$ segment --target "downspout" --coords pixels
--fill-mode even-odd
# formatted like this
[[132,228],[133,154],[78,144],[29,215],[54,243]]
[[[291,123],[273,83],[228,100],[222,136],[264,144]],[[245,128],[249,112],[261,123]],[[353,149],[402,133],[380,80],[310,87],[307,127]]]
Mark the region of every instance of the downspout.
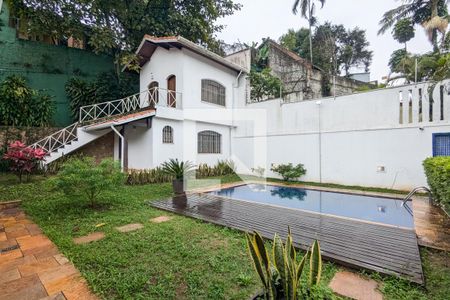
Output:
[[121,162],[121,170],[123,173],[124,169],[124,149],[125,141],[123,135],[121,135],[119,131],[112,125],[111,124],[111,129],[118,135],[121,141],[121,158],[120,156]]
[[234,121],[235,99],[235,89],[239,88],[239,79],[243,72],[241,69],[236,78],[235,84],[233,86],[232,101],[232,105],[231,110],[232,108],[232,115],[231,113],[232,119],[232,126],[229,130],[229,148],[230,158],[232,155],[232,128],[234,128]]

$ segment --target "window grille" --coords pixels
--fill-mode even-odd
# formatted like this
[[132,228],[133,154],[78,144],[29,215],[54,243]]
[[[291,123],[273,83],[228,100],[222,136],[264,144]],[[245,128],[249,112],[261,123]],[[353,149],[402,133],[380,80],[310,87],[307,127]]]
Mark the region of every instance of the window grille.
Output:
[[225,106],[225,87],[219,83],[212,80],[204,79],[202,81],[202,86],[201,99],[206,102],[223,106]]
[[433,135],[433,156],[450,156],[450,133],[436,133],[434,134]]
[[162,131],[162,142],[165,143],[173,143],[173,128],[170,126],[165,126]]
[[219,133],[212,131],[202,131],[198,133],[198,153],[221,153],[221,136]]

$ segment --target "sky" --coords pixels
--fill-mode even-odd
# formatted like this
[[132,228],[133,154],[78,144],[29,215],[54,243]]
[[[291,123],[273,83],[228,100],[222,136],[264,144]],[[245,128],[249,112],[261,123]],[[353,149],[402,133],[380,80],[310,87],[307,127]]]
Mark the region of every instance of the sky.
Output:
[[[389,73],[388,62],[391,54],[394,50],[404,47],[395,41],[389,31],[380,36],[376,34],[379,28],[378,23],[385,11],[399,6],[402,2],[398,0],[327,0],[324,7],[316,10],[316,16],[320,24],[329,21],[335,24],[342,24],[347,28],[357,27],[366,30],[366,35],[370,44],[369,48],[373,51],[373,61],[370,69],[371,75],[371,80],[380,80]],[[294,0],[234,0],[244,6],[233,15],[222,19],[218,22],[226,26],[224,30],[217,37],[228,43],[259,41],[263,38],[269,37],[276,40],[290,28],[297,29],[301,27],[307,27],[307,21],[299,16],[292,13],[292,7]],[[416,37],[408,43],[408,50],[415,53],[424,53],[432,50],[431,44],[427,41],[423,28],[416,26]]]

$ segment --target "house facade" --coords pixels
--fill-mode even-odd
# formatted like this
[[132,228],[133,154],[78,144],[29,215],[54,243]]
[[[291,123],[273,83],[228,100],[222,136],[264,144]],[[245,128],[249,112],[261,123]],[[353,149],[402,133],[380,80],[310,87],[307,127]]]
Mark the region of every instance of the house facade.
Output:
[[[137,52],[140,59],[140,93],[126,98],[84,107],[80,111],[80,122],[35,144],[49,152],[48,163],[104,137],[111,136],[114,158],[121,161],[123,169],[152,169],[172,158],[213,165],[219,160],[230,159],[236,164],[238,173],[252,175],[252,168],[264,167],[266,177],[277,177],[270,168],[283,163],[303,164],[308,171],[302,179],[308,181],[402,189],[406,190],[427,184],[422,165],[424,159],[431,156],[450,155],[450,85],[448,81],[437,83],[421,83],[335,97],[329,97],[306,100],[300,97],[291,99],[279,98],[256,103],[249,99],[249,69],[234,59],[221,57],[181,37],[158,38],[145,36]],[[61,136],[65,138],[59,144],[54,142]],[[50,149],[49,143],[57,146]]]

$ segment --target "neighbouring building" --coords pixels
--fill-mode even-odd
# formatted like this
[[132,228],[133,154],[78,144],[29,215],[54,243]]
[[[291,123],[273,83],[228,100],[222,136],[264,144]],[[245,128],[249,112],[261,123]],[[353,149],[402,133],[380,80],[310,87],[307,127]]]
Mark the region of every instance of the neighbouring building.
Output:
[[69,101],[65,92],[65,83],[74,76],[90,81],[94,80],[99,73],[113,71],[114,66],[112,57],[105,55],[98,55],[90,51],[84,50],[86,42],[70,38],[66,41],[56,40],[46,35],[27,34],[23,25],[25,20],[21,20],[10,14],[7,4],[3,4],[0,10],[0,82],[7,76],[15,74],[25,77],[32,88],[45,91],[52,96],[56,105],[56,112],[54,118],[54,126],[68,126],[72,121]]
[[288,101],[295,101],[320,98],[326,96],[340,96],[350,94],[354,92],[358,89],[369,84],[368,82],[359,80],[359,77],[351,78],[336,76],[327,76],[323,71],[295,53],[281,46],[273,40],[267,39],[256,49],[251,48],[239,51],[229,55],[225,58],[248,69],[257,63],[256,60],[261,59],[260,54],[262,49],[264,49],[264,64],[271,69],[273,75],[282,80],[283,87],[281,92],[282,98]]
[[145,36],[136,52],[140,58],[140,94],[115,101],[83,107],[80,112],[82,123],[65,128],[66,139],[61,144],[47,143],[61,136],[61,132],[32,146],[41,147],[50,152],[48,163],[88,145],[102,137],[109,137],[109,142],[102,140],[103,150],[122,162],[123,169],[151,169],[172,158],[213,165],[220,159],[231,159],[236,163],[239,173],[252,174],[252,168],[263,167],[267,177],[278,176],[270,170],[272,166],[284,163],[303,163],[308,172],[302,179],[309,181],[400,189],[407,189],[427,184],[421,162],[429,156],[450,155],[450,91],[444,83],[436,83],[430,99],[428,92],[430,86],[427,82],[341,96],[307,100],[302,97],[280,98],[254,103],[249,99],[248,66],[249,54],[239,56],[239,60],[221,57],[181,37],[157,37]]

